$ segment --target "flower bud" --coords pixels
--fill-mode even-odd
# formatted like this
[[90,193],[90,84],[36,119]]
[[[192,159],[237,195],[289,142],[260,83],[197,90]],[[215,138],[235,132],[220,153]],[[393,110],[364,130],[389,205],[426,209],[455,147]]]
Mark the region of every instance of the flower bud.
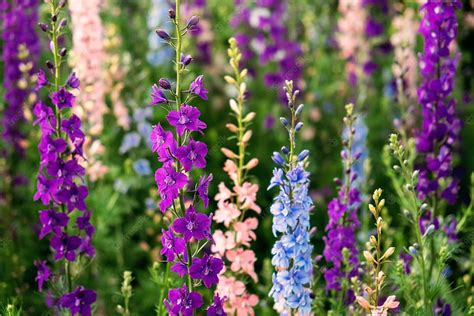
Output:
[[53,22],[57,22],[58,16],[57,15],[53,15],[52,14],[51,19]]
[[199,23],[199,17],[197,16],[192,16],[188,21],[186,27],[186,28],[190,29],[195,26]]
[[53,63],[49,60],[47,60],[46,63],[47,68],[51,70],[53,70],[55,67]]
[[193,59],[191,55],[187,55],[181,54],[180,62],[185,66],[187,66],[191,63]]
[[68,23],[66,18],[64,18],[60,21],[59,26],[61,28],[63,28],[67,26],[67,22]]
[[304,108],[304,104],[300,104],[297,108],[295,112],[296,116],[297,115],[301,114]]
[[288,121],[285,117],[280,117],[280,119],[281,123],[285,126],[288,126],[289,122]]
[[172,89],[171,88],[171,83],[166,79],[162,78],[158,80],[160,81],[158,82],[160,87],[166,90]]
[[288,155],[289,153],[289,151],[287,147],[285,146],[284,145],[281,149],[281,151],[283,154]]
[[284,162],[285,162],[283,158],[278,152],[274,152],[272,158],[272,159],[276,164],[280,166],[284,164]]
[[47,24],[43,23],[38,23],[38,25],[43,32],[47,32],[49,30],[49,26]]
[[162,39],[166,41],[170,40],[170,37],[168,33],[162,29],[158,29],[155,31],[158,36]]
[[175,9],[169,9],[168,11],[168,15],[170,18],[170,19],[174,20],[176,18],[176,14],[174,10]]
[[65,57],[67,53],[67,49],[64,47],[60,49],[59,54],[61,57]]
[[298,156],[298,161],[302,161],[310,154],[309,150],[306,150],[306,149],[302,151]]
[[298,122],[295,127],[295,131],[298,132],[303,126],[303,122]]
[[252,158],[245,166],[246,169],[249,170],[254,168],[258,165],[259,161],[257,158]]

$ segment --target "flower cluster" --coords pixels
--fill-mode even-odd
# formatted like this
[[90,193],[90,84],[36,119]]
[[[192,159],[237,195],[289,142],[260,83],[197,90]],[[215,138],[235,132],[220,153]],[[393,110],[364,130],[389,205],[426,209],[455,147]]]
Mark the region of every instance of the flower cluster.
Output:
[[100,0],[93,0],[89,1],[71,1],[70,8],[72,23],[73,47],[72,58],[76,74],[82,84],[82,89],[77,101],[80,106],[74,108],[74,112],[83,120],[87,121],[86,131],[87,135],[85,156],[87,160],[82,163],[86,168],[90,181],[95,181],[103,176],[109,170],[99,159],[103,155],[105,148],[99,139],[94,139],[90,138],[101,134],[103,129],[103,116],[108,110],[105,100],[105,73],[103,69],[103,64],[106,59],[106,53],[104,47],[104,29],[102,24],[100,15],[102,3]]
[[[303,69],[300,60],[302,56],[302,50],[299,43],[290,39],[286,25],[288,1],[278,0],[261,1],[235,0],[236,12],[231,21],[231,26],[235,28],[241,27],[245,29],[245,32],[238,32],[235,36],[239,47],[242,51],[243,62],[251,72],[255,72],[249,65],[251,58],[259,58],[258,63],[264,65],[276,63],[276,70],[264,74],[264,82],[267,87],[276,88],[283,86],[285,80],[293,80],[297,86],[301,77]],[[280,93],[281,100],[286,103],[286,97],[284,93]]]
[[229,123],[225,126],[235,135],[238,148],[238,154],[226,148],[222,148],[222,151],[227,158],[224,168],[233,182],[233,187],[231,191],[222,181],[219,185],[219,193],[215,196],[218,206],[213,221],[224,224],[226,230],[216,230],[213,237],[215,243],[212,247],[213,252],[218,256],[228,260],[227,272],[223,270],[216,292],[222,297],[227,297],[224,307],[227,314],[250,315],[254,314],[253,308],[260,302],[257,295],[248,293],[243,276],[249,276],[255,282],[259,281],[253,267],[257,257],[253,250],[249,249],[252,241],[257,240],[255,231],[258,225],[258,219],[254,217],[245,217],[246,211],[251,210],[259,214],[262,210],[256,203],[257,194],[259,186],[246,180],[246,176],[249,171],[257,166],[258,162],[256,158],[246,161],[246,149],[253,133],[248,127],[252,122],[255,116],[254,111],[246,114],[244,108],[246,89],[245,79],[248,71],[238,69],[241,57],[235,38],[229,39],[230,47],[228,51],[230,59],[230,64],[234,71],[234,76],[225,76],[226,81],[238,91],[237,99],[230,99],[230,107],[236,119],[236,124]]
[[5,93],[4,98],[6,106],[2,114],[2,139],[17,153],[21,155],[24,153],[24,141],[25,137],[22,132],[21,123],[25,120],[23,112],[25,103],[35,97],[34,91],[29,83],[34,75],[40,48],[39,39],[35,30],[38,19],[38,0],[27,1],[23,0],[14,2],[4,1],[2,11],[2,57],[4,68],[3,84],[5,89]]
[[[183,283],[182,287],[170,289],[164,303],[169,313],[173,315],[191,315],[204,305],[202,294],[194,290],[202,283],[208,289],[219,283],[218,275],[223,268],[222,260],[206,253],[199,255],[204,246],[212,241],[211,224],[212,215],[207,215],[197,210],[199,200],[206,209],[208,206],[208,187],[213,175],[203,175],[193,183],[191,176],[192,171],[205,168],[208,149],[206,144],[193,138],[196,133],[203,133],[207,126],[200,118],[200,111],[189,103],[195,96],[207,101],[207,91],[203,84],[203,76],[199,76],[192,81],[187,91],[181,91],[182,74],[187,71],[187,67],[192,61],[192,57],[182,53],[183,36],[200,21],[196,15],[188,19],[185,27],[181,25],[180,1],[177,0],[175,10],[169,9],[169,16],[176,29],[175,39],[162,29],[156,31],[157,35],[176,49],[176,75],[175,90],[172,89],[172,83],[163,77],[152,87],[151,104],[170,108],[166,117],[168,124],[174,128],[174,132],[164,129],[160,123],[153,127],[150,137],[152,144],[152,151],[156,153],[162,166],[155,171],[155,179],[161,200],[159,206],[163,213],[170,211],[174,216],[173,222],[167,230],[163,230],[161,253],[171,265],[170,270],[182,278],[187,277],[187,284]],[[222,312],[221,298],[217,295],[214,301],[207,310],[208,315],[215,315]],[[188,200],[187,193],[193,193],[192,198]],[[167,93],[175,99],[168,99]]]
[[344,119],[348,133],[347,138],[343,140],[344,148],[341,154],[345,176],[344,183],[338,179],[336,182],[340,185],[339,189],[338,196],[331,201],[328,206],[329,222],[326,228],[327,234],[324,238],[325,248],[323,253],[326,260],[332,266],[324,271],[324,277],[326,281],[326,289],[331,290],[342,291],[346,302],[353,300],[353,293],[348,290],[348,280],[357,275],[357,270],[359,266],[357,244],[355,236],[355,231],[360,225],[357,214],[360,203],[360,193],[357,187],[357,182],[358,175],[354,170],[354,164],[359,160],[362,153],[353,153],[353,142],[355,131],[353,125],[356,120],[356,117],[353,112],[353,104],[346,105],[347,116]]
[[[51,78],[43,71],[38,72],[38,87],[46,87],[50,91],[49,98],[51,106],[45,102],[39,101],[33,109],[36,119],[33,123],[41,127],[41,137],[38,147],[40,155],[40,167],[37,182],[37,191],[34,196],[35,201],[40,199],[45,208],[39,212],[41,227],[39,234],[40,239],[49,236],[50,245],[54,252],[54,260],[64,262],[64,282],[60,282],[53,287],[57,296],[55,303],[56,307],[70,310],[72,315],[91,315],[91,305],[96,301],[96,295],[94,291],[78,286],[73,289],[73,271],[71,267],[81,256],[92,257],[96,254],[91,240],[96,228],[91,223],[91,214],[87,209],[85,200],[88,195],[88,190],[83,179],[85,171],[78,161],[83,155],[83,147],[85,135],[81,129],[81,120],[75,115],[66,116],[75,103],[76,98],[72,92],[79,89],[80,83],[74,72],[69,76],[65,83],[61,86],[60,67],[66,54],[64,48],[60,48],[58,43],[59,37],[64,31],[66,20],[57,20],[65,4],[65,1],[50,1],[51,25],[40,23],[40,28],[50,36],[54,62],[47,61],[48,70],[51,74]],[[43,290],[44,283],[51,279],[53,274],[48,267],[45,261],[37,261],[38,274],[37,278],[39,290]],[[56,277],[61,278],[59,273]]]
[[458,140],[461,122],[456,116],[455,109],[456,102],[450,96],[453,90],[457,59],[450,57],[450,46],[457,36],[458,25],[455,10],[461,8],[461,2],[457,0],[451,1],[427,1],[421,8],[423,15],[419,30],[424,39],[424,49],[420,57],[420,67],[422,82],[418,90],[418,101],[422,107],[422,125],[416,136],[416,147],[419,153],[423,155],[424,162],[420,169],[420,175],[417,188],[421,200],[430,195],[441,198],[452,204],[457,200],[458,180],[453,177],[453,150]]
[[310,213],[313,203],[308,194],[310,181],[309,172],[305,171],[305,166],[309,153],[308,149],[296,154],[295,135],[302,128],[303,122],[296,122],[303,109],[303,105],[299,105],[295,110],[294,103],[299,90],[293,91],[293,85],[292,81],[286,81],[285,86],[289,107],[291,111],[291,123],[285,118],[280,118],[288,132],[290,141],[290,148],[283,147],[281,153],[275,152],[272,159],[279,166],[275,169],[268,189],[279,187],[279,193],[275,198],[270,210],[273,217],[273,234],[280,237],[275,243],[272,249],[272,263],[276,271],[273,275],[273,285],[269,295],[275,300],[274,308],[282,315],[293,315],[293,311],[303,315],[310,315],[312,302],[310,285],[313,273],[312,256],[313,247],[310,243]]

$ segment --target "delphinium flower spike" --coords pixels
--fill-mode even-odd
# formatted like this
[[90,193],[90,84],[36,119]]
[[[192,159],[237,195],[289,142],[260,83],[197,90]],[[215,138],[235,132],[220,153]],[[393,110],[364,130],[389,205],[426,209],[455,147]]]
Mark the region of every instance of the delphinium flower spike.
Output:
[[[152,87],[151,104],[168,108],[166,119],[169,125],[174,127],[174,131],[167,131],[160,122],[154,127],[150,136],[152,143],[152,150],[158,154],[158,160],[163,164],[156,170],[155,179],[161,200],[159,206],[162,212],[171,212],[174,220],[167,230],[163,230],[161,254],[171,266],[170,270],[185,280],[180,287],[170,289],[166,299],[158,304],[163,304],[171,315],[192,315],[203,311],[204,299],[198,287],[211,288],[218,284],[218,276],[224,266],[222,260],[202,250],[212,241],[211,226],[212,215],[207,215],[197,210],[201,201],[204,208],[208,207],[208,187],[213,175],[203,175],[193,181],[193,171],[205,168],[208,149],[206,144],[193,138],[197,134],[202,134],[207,125],[200,119],[200,111],[189,103],[196,97],[206,100],[208,91],[204,88],[202,75],[196,77],[190,84],[188,89],[183,89],[183,74],[187,73],[189,65],[193,58],[183,52],[183,38],[199,21],[198,16],[193,16],[183,25],[181,19],[181,0],[176,0],[175,9],[169,9],[169,16],[175,27],[174,37],[160,28],[155,33],[175,50],[176,81],[172,83],[163,77]],[[222,299],[217,294],[207,310],[208,315],[215,315],[222,311]]]
[[357,244],[355,236],[355,231],[360,225],[357,214],[360,204],[360,194],[357,184],[357,179],[358,175],[354,169],[354,164],[359,160],[361,153],[353,152],[353,142],[356,131],[353,125],[357,118],[354,113],[354,107],[353,104],[346,105],[347,113],[343,120],[346,126],[347,134],[345,139],[343,139],[343,149],[341,153],[343,164],[344,176],[343,180],[335,180],[340,185],[338,195],[328,204],[329,222],[326,228],[327,234],[324,238],[325,246],[323,254],[326,260],[331,266],[324,271],[324,277],[326,281],[326,289],[334,291],[335,295],[333,309],[340,313],[344,304],[350,304],[355,297],[349,287],[349,280],[353,277],[357,276],[358,265],[359,267]]
[[388,310],[397,308],[399,304],[394,295],[388,296],[382,305],[378,305],[381,297],[383,286],[384,288],[385,275],[382,268],[384,264],[386,264],[395,251],[395,247],[389,247],[384,253],[382,250],[382,231],[385,223],[380,215],[385,204],[385,200],[380,198],[382,193],[382,189],[377,189],[373,194],[374,205],[369,204],[369,209],[376,221],[376,236],[371,235],[368,244],[369,249],[363,252],[369,270],[367,276],[371,277],[371,282],[364,287],[367,297],[357,296],[356,300],[359,305],[373,315],[387,315]]
[[256,239],[255,231],[258,224],[258,218],[251,216],[245,217],[249,210],[260,213],[261,209],[256,203],[257,194],[259,186],[249,181],[247,173],[258,165],[258,159],[254,158],[247,160],[247,147],[252,136],[252,132],[249,127],[255,116],[254,112],[247,112],[244,107],[245,103],[247,70],[238,68],[242,56],[235,39],[231,37],[228,52],[230,59],[230,64],[234,72],[234,76],[226,76],[225,80],[237,90],[237,99],[230,99],[230,107],[233,115],[236,119],[236,124],[230,123],[225,125],[235,136],[238,149],[237,153],[222,147],[222,151],[227,158],[224,169],[232,180],[233,186],[232,191],[222,181],[219,185],[219,192],[214,198],[219,203],[213,220],[218,223],[223,223],[225,230],[216,230],[213,237],[215,243],[212,247],[213,252],[218,256],[227,259],[226,271],[222,272],[216,292],[222,297],[228,297],[223,309],[230,315],[254,315],[254,308],[260,300],[257,295],[248,293],[244,280],[249,276],[254,282],[258,282],[257,275],[254,271],[255,253],[250,248],[250,243]]
[[[422,82],[418,90],[418,100],[422,108],[422,126],[417,133],[416,142],[416,149],[424,158],[416,190],[423,201],[427,197],[434,199],[441,198],[451,204],[456,203],[458,188],[458,181],[453,174],[453,152],[458,141],[461,122],[456,116],[455,101],[451,96],[453,89],[456,70],[457,58],[450,57],[450,46],[457,36],[458,24],[455,10],[461,8],[461,1],[457,0],[445,1],[436,1],[428,0],[422,5],[421,10],[423,15],[420,26],[420,31],[424,39],[424,47],[423,52],[420,56],[420,69]],[[432,212],[437,216],[435,207]]]
[[34,124],[41,127],[41,137],[38,147],[40,155],[40,167],[37,182],[37,191],[33,199],[40,200],[46,208],[39,212],[41,227],[39,235],[40,239],[49,236],[51,248],[54,252],[54,260],[63,264],[63,270],[51,271],[45,260],[35,262],[38,272],[36,279],[41,292],[49,280],[51,285],[48,289],[48,302],[52,301],[55,308],[67,310],[73,315],[91,315],[91,306],[96,300],[95,292],[77,284],[77,279],[82,268],[80,263],[96,254],[91,240],[95,230],[90,222],[91,216],[84,201],[89,192],[83,178],[86,170],[77,163],[83,152],[84,134],[81,129],[81,121],[75,114],[69,115],[69,109],[73,108],[76,96],[70,91],[78,90],[80,83],[73,73],[65,80],[61,75],[61,69],[67,50],[60,47],[67,23],[65,19],[60,19],[67,1],[49,0],[48,4],[50,11],[50,25],[40,23],[41,28],[49,37],[53,60],[45,62],[48,69],[39,73],[38,87],[42,87],[49,91],[49,101],[38,101],[33,110],[36,117]]
[[5,108],[2,112],[1,124],[2,130],[2,137],[7,146],[3,147],[2,150],[9,147],[19,156],[24,154],[25,135],[23,133],[21,126],[25,120],[24,113],[24,106],[30,104],[30,101],[36,99],[36,95],[33,87],[35,78],[34,74],[37,69],[36,65],[40,49],[40,45],[38,36],[35,30],[38,20],[38,0],[31,1],[5,1],[0,9],[4,11],[1,17],[2,33],[2,58],[4,67],[3,84],[5,91],[4,99],[5,101]]
[[285,90],[291,115],[290,121],[282,116],[280,120],[288,132],[290,142],[289,147],[282,147],[281,152],[274,152],[272,159],[277,165],[273,172],[273,176],[268,189],[279,187],[279,192],[270,210],[273,216],[273,234],[280,237],[272,247],[272,264],[276,270],[273,276],[273,285],[269,295],[275,300],[274,309],[282,315],[293,315],[295,311],[300,315],[309,315],[311,311],[312,300],[310,287],[313,273],[312,256],[313,247],[310,243],[310,213],[313,203],[308,194],[310,174],[305,169],[309,154],[309,150],[303,150],[297,154],[296,149],[296,135],[301,129],[303,125],[298,119],[303,109],[303,105],[295,106],[295,101],[299,90],[293,91],[293,82],[285,81]]

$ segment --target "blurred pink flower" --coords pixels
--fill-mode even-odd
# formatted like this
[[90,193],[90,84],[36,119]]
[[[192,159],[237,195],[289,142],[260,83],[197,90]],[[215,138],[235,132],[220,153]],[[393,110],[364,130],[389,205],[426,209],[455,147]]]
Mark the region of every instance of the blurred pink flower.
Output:
[[215,200],[218,201],[224,201],[231,198],[233,195],[233,194],[227,187],[224,182],[221,182],[218,186],[219,191],[217,195],[216,193]]
[[234,184],[237,180],[237,176],[238,168],[236,164],[231,160],[227,159],[225,162],[223,170],[228,173],[230,178],[234,181]]
[[235,242],[236,236],[235,238],[235,233],[231,231],[227,231],[225,234],[220,230],[216,230],[213,235],[214,244],[212,245],[211,249],[214,253],[218,253],[221,257],[224,256],[224,255],[226,251],[234,248],[236,244]]

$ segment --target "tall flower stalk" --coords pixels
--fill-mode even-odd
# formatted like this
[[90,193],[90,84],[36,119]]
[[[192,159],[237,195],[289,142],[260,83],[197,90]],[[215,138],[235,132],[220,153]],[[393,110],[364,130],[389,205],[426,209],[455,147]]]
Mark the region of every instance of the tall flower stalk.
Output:
[[347,134],[345,139],[343,139],[343,149],[341,155],[343,163],[344,177],[341,181],[339,178],[336,182],[340,185],[337,197],[328,204],[329,222],[326,228],[327,234],[324,238],[325,246],[323,254],[326,260],[331,266],[324,271],[324,275],[327,290],[332,290],[334,294],[333,307],[337,313],[341,313],[343,308],[344,304],[350,304],[354,299],[353,293],[350,289],[350,285],[349,280],[358,274],[357,270],[359,266],[358,253],[355,231],[360,225],[358,218],[358,210],[361,202],[359,190],[357,186],[357,181],[358,175],[354,169],[354,164],[356,164],[362,154],[353,150],[354,136],[356,132],[353,125],[357,118],[354,113],[354,107],[352,103],[346,106],[347,113],[344,119],[344,123],[346,126]]
[[372,282],[365,286],[364,290],[367,294],[367,298],[358,295],[356,298],[357,303],[364,309],[371,313],[371,315],[387,315],[388,310],[397,308],[399,304],[394,295],[389,296],[382,305],[378,306],[385,280],[385,274],[383,271],[383,265],[389,262],[389,258],[393,255],[395,248],[390,246],[384,253],[382,250],[382,234],[384,223],[381,213],[386,201],[382,198],[381,200],[382,190],[378,188],[373,194],[374,205],[369,203],[369,209],[373,216],[376,222],[376,235],[370,235],[368,246],[370,248],[363,253],[366,260],[369,270],[367,275],[372,278]]
[[[171,212],[174,220],[167,230],[163,230],[162,241],[163,247],[161,253],[169,264],[170,270],[185,280],[180,287],[170,289],[163,303],[169,313],[173,315],[192,315],[201,309],[204,304],[203,295],[198,292],[201,285],[211,288],[219,283],[218,275],[224,266],[222,260],[202,251],[212,240],[211,231],[211,216],[197,211],[200,200],[204,208],[208,208],[208,187],[213,175],[203,175],[194,181],[192,179],[192,171],[205,168],[208,149],[206,144],[193,138],[197,131],[202,134],[207,126],[200,118],[200,111],[189,103],[197,96],[206,101],[208,91],[204,88],[202,75],[195,78],[187,90],[183,89],[183,74],[187,73],[192,57],[183,53],[183,37],[200,22],[198,16],[191,16],[183,26],[181,19],[181,7],[180,0],[176,0],[175,9],[169,9],[169,16],[175,28],[174,38],[161,28],[156,31],[157,35],[171,46],[175,51],[176,78],[174,83],[162,78],[152,87],[151,100],[152,105],[160,104],[169,110],[166,119],[170,126],[174,127],[174,131],[165,130],[159,122],[151,132],[152,150],[158,154],[158,159],[163,165],[155,171],[155,179],[161,200],[159,206],[162,212]],[[207,310],[208,315],[214,315],[222,311],[223,300],[217,294]]]
[[457,201],[458,181],[453,174],[453,152],[458,141],[461,123],[456,116],[456,102],[451,96],[453,89],[457,62],[457,58],[451,57],[450,46],[457,36],[458,24],[455,10],[461,8],[460,0],[444,1],[434,1],[428,0],[422,5],[421,10],[423,15],[419,30],[424,39],[424,47],[423,52],[420,56],[420,67],[422,82],[418,90],[418,101],[422,108],[422,125],[416,136],[416,149],[422,155],[424,160],[420,170],[420,175],[417,187],[418,194],[423,201],[427,196],[433,200],[433,216],[437,215],[436,199],[442,199],[452,204]]
[[258,281],[257,275],[254,270],[255,254],[250,248],[251,242],[256,240],[255,231],[258,225],[258,219],[252,216],[246,217],[247,211],[251,210],[259,214],[262,209],[255,203],[259,186],[248,181],[248,172],[258,165],[258,159],[254,158],[247,161],[247,147],[252,136],[252,131],[248,128],[255,116],[254,112],[247,113],[245,109],[246,84],[247,70],[238,68],[242,57],[235,39],[231,37],[228,52],[230,59],[230,64],[234,72],[234,76],[226,76],[225,80],[237,90],[237,98],[230,100],[230,107],[237,124],[229,123],[225,125],[235,136],[238,153],[223,147],[222,151],[227,158],[224,168],[233,182],[233,187],[231,191],[222,181],[219,185],[219,192],[214,198],[219,203],[213,220],[218,223],[223,223],[225,230],[216,230],[213,237],[215,243],[212,247],[213,252],[222,258],[227,258],[226,271],[223,270],[216,292],[222,297],[228,298],[224,306],[225,311],[231,315],[254,315],[254,308],[260,300],[257,295],[248,293],[245,283],[246,276],[251,277],[254,282]]
[[287,130],[290,142],[289,147],[283,147],[281,153],[274,152],[272,159],[278,166],[274,170],[272,179],[268,189],[279,187],[279,192],[270,210],[273,216],[273,224],[272,228],[274,236],[279,237],[272,249],[272,264],[276,270],[273,276],[273,285],[269,294],[275,301],[274,309],[281,315],[292,315],[296,312],[300,315],[309,315],[311,311],[312,300],[311,295],[311,282],[313,273],[312,256],[313,247],[310,243],[310,213],[313,203],[308,194],[310,182],[309,178],[310,174],[304,169],[310,153],[306,150],[296,153],[296,133],[301,130],[303,123],[297,121],[303,109],[303,105],[299,105],[295,110],[295,101],[299,91],[293,91],[293,82],[286,80],[285,89],[291,114],[290,120],[281,117],[281,121]]
[[35,200],[40,200],[46,208],[39,212],[41,227],[39,235],[40,239],[49,236],[50,245],[54,252],[54,260],[62,264],[63,270],[51,271],[45,260],[34,262],[38,269],[37,278],[39,290],[42,291],[46,282],[51,281],[47,293],[49,305],[62,309],[68,309],[72,315],[91,315],[91,306],[96,300],[95,292],[77,284],[77,279],[82,271],[85,258],[95,256],[95,251],[91,240],[96,228],[90,223],[91,215],[85,203],[88,191],[83,178],[85,171],[79,164],[78,160],[83,154],[84,133],[81,129],[81,120],[75,115],[70,113],[69,109],[73,108],[76,98],[71,91],[79,88],[80,82],[72,72],[64,83],[61,74],[61,67],[67,54],[67,48],[60,47],[67,23],[65,18],[60,20],[66,1],[50,0],[48,4],[50,11],[50,24],[40,23],[40,27],[49,37],[53,61],[47,61],[47,71],[38,73],[38,86],[49,90],[49,102],[37,102],[34,108],[36,119],[34,124],[41,127],[41,137],[38,147],[40,155],[40,165]]

